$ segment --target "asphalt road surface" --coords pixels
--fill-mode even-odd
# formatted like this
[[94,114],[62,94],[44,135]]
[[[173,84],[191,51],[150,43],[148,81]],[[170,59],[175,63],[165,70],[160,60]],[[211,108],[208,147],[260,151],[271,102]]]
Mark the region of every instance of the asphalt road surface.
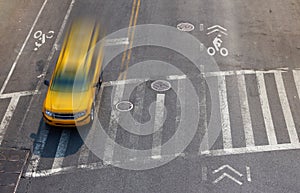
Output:
[[[0,0],[0,56],[1,60],[0,83],[0,130],[1,158],[0,186],[2,192],[35,193],[70,192],[74,193],[161,192],[213,193],[234,192],[269,193],[282,192],[287,193],[300,192],[300,141],[300,0],[222,0],[150,0],[65,0],[6,1]],[[96,18],[105,34],[104,82],[97,97],[97,119],[91,127],[77,128],[52,128],[43,122],[41,110],[47,87],[42,84],[45,79],[49,80],[54,69],[66,30],[75,18],[87,16]]]

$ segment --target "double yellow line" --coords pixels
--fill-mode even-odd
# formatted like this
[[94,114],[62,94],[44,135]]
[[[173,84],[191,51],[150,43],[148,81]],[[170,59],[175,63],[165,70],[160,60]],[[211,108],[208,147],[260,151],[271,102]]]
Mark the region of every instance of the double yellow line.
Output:
[[133,2],[130,19],[128,31],[127,36],[129,39],[129,46],[127,45],[125,46],[125,50],[122,57],[122,61],[119,75],[118,80],[125,80],[127,76],[128,67],[130,60],[132,52],[132,47],[134,39],[135,29],[138,17],[140,5],[140,0],[133,0]]

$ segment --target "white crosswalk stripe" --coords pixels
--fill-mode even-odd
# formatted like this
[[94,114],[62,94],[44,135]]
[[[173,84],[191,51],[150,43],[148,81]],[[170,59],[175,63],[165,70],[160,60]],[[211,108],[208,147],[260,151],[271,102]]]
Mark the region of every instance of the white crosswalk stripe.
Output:
[[277,144],[277,138],[276,138],[274,126],[272,117],[269,104],[268,97],[265,84],[264,74],[262,73],[256,73],[258,87],[261,106],[263,114],[264,121],[268,138],[269,144],[273,145]]
[[56,152],[54,160],[52,165],[52,169],[54,169],[61,168],[62,166],[65,155],[67,149],[70,136],[70,130],[68,129],[64,129],[62,132],[59,142]]
[[223,143],[224,149],[227,149],[232,148],[232,138],[230,126],[230,121],[228,105],[227,97],[227,93],[225,76],[218,76],[218,80],[219,88],[218,86],[219,94],[220,105],[221,117],[221,123],[223,139]]
[[300,98],[300,71],[293,70],[293,76],[295,81],[296,87],[298,94],[299,100]]
[[242,119],[244,127],[245,135],[245,142],[247,147],[249,146],[253,146],[255,145],[254,138],[253,130],[252,126],[250,113],[248,101],[246,86],[245,79],[244,75],[239,75],[237,76],[238,82],[239,97],[240,99],[241,111]]
[[[113,107],[112,106],[111,115],[111,116],[109,124],[109,136],[111,137],[111,141],[110,139],[107,139],[105,146],[106,148],[104,152],[104,163],[109,164],[113,161],[114,144],[115,144],[114,142],[116,138],[117,131],[119,118],[119,114],[120,112]],[[119,102],[121,101],[123,96],[125,85],[123,84],[116,86],[115,95],[113,100],[113,104],[114,106]]]
[[[262,113],[268,141],[268,145],[255,146],[255,141],[253,131],[253,127],[251,121],[251,117],[249,109],[248,96],[247,89],[245,79],[245,74],[252,74],[250,72],[228,73],[220,73],[221,74],[213,73],[209,74],[212,76],[224,77],[224,74],[228,76],[236,76],[238,84],[238,89],[240,101],[240,107],[245,135],[246,147],[226,148],[224,143],[224,149],[218,149],[207,151],[203,151],[202,154],[213,156],[229,155],[236,154],[259,152],[282,150],[295,149],[299,149],[300,145],[297,130],[294,119],[291,109],[290,103],[288,99],[283,77],[281,74],[285,72],[279,71],[268,71],[265,73],[262,71],[257,72],[253,72],[252,75],[256,76],[258,90]],[[279,101],[282,108],[283,115],[287,128],[281,128],[281,130],[286,129],[290,139],[290,143],[279,144],[277,138],[275,130],[273,121],[274,117],[272,117],[271,109],[269,101],[269,97],[267,93],[266,84],[264,76],[266,73],[270,74],[274,74],[275,79],[275,83],[277,87],[277,93],[279,97]],[[294,70],[293,74],[298,94],[300,90],[300,75],[299,71]],[[219,88],[223,88],[227,85],[224,85],[224,79],[221,81],[219,81]],[[224,94],[221,91],[219,95]],[[222,112],[222,105],[220,105]],[[233,128],[226,128],[230,130]]]
[[161,157],[161,151],[162,133],[163,127],[160,126],[163,125],[164,109],[165,99],[165,95],[163,94],[157,94],[156,106],[155,109],[154,128],[153,130],[156,131],[153,135],[152,152],[152,158],[156,159],[160,159]]
[[45,145],[48,137],[49,131],[45,126],[42,126],[40,130],[40,132],[36,141],[34,145],[33,152],[33,153],[30,160],[29,161],[29,165],[27,169],[27,172],[31,172],[33,173],[37,172],[37,170],[39,163],[41,159],[41,156],[44,150]]
[[299,143],[299,140],[295,125],[290,107],[290,106],[285,89],[284,83],[283,80],[282,75],[280,72],[276,72],[275,74],[275,78],[279,95],[280,100],[283,111],[284,117],[286,122],[287,128],[291,143]]
[[[235,73],[209,73],[209,76],[213,76],[217,77],[218,98],[220,103],[220,119],[222,130],[222,140],[223,146],[218,148],[212,149],[208,145],[209,136],[201,139],[207,141],[205,148],[198,146],[195,154],[200,154],[210,156],[232,155],[237,154],[295,149],[300,149],[300,145],[295,122],[291,108],[292,103],[289,101],[286,86],[282,75],[282,71],[248,71],[240,71]],[[89,163],[88,157],[90,153],[87,147],[83,146],[81,150],[78,154],[78,166],[67,166],[63,167],[63,161],[65,157],[68,142],[70,138],[69,130],[63,130],[57,149],[52,168],[47,169],[48,174],[41,174],[41,171],[37,171],[38,164],[40,163],[40,157],[46,142],[45,141],[48,136],[48,130],[42,130],[38,138],[39,142],[34,149],[37,155],[33,155],[31,164],[26,175],[33,176],[35,171],[37,176],[45,176],[80,168],[98,169],[107,167],[115,161],[121,160],[114,160],[114,144],[109,140],[106,141],[105,146],[104,158],[103,162],[108,164]],[[228,93],[226,79],[229,75],[236,78],[238,88],[236,89],[239,99],[241,120],[243,126],[245,145],[240,147],[233,147],[235,133],[232,127],[230,116],[233,110],[229,108],[229,95],[234,93]],[[287,128],[280,128],[281,130],[285,129],[289,136],[290,143],[279,144],[277,140],[279,134],[275,132],[274,118],[271,111],[270,93],[267,93],[265,74],[274,74],[277,91],[273,92],[278,95],[280,105]],[[248,89],[249,83],[245,77],[246,74],[257,78],[255,85],[250,85],[257,88],[258,92],[258,98],[262,114],[262,120],[267,138],[268,145],[255,145],[255,137],[254,124],[251,116],[249,96]],[[163,153],[161,148],[163,135],[162,128],[155,128],[162,125],[164,114],[164,108],[169,101],[166,100],[166,95],[161,93],[156,93],[156,104],[154,117],[154,130],[158,131],[153,135],[152,148],[152,152],[149,159],[163,159]],[[136,83],[137,82],[128,80],[127,82],[112,82],[104,87],[114,87],[116,92],[113,98],[113,105],[122,100],[123,94],[126,84]],[[119,112],[112,107],[109,122],[109,134],[112,140],[115,141],[118,127]],[[203,111],[200,118],[205,121],[200,129],[207,129],[207,118],[209,117],[206,113],[206,98],[201,95],[199,105]],[[145,86],[141,86],[141,89],[137,89],[143,99],[139,98],[137,104],[142,110],[137,112],[146,111],[148,110],[143,108],[143,104],[146,101]],[[292,71],[295,85],[300,98],[300,71]],[[177,81],[178,85],[177,92],[184,92],[184,83],[186,77],[178,79],[172,79],[172,81]],[[137,145],[138,137],[133,138],[129,137],[128,141]],[[174,113],[177,116],[175,125],[177,125],[180,118],[180,112]],[[184,101],[180,101],[176,106],[177,111],[180,109],[180,105],[184,105]],[[133,155],[129,155],[129,161],[143,158],[130,159]],[[210,90],[205,90],[204,96]]]

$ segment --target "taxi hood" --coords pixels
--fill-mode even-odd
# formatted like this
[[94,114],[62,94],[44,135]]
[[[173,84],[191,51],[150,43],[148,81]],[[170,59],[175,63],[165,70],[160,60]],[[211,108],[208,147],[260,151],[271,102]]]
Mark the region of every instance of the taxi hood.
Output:
[[89,92],[64,92],[52,91],[50,89],[46,97],[45,104],[45,108],[53,112],[61,113],[68,112],[77,112],[81,111],[86,110],[89,108],[89,103],[90,99]]

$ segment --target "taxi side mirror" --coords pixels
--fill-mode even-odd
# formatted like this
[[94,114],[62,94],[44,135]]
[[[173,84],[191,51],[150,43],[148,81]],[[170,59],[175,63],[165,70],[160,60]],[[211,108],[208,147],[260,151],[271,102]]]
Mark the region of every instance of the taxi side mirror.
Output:
[[47,86],[49,86],[49,84],[50,84],[48,80],[44,80],[44,84]]

